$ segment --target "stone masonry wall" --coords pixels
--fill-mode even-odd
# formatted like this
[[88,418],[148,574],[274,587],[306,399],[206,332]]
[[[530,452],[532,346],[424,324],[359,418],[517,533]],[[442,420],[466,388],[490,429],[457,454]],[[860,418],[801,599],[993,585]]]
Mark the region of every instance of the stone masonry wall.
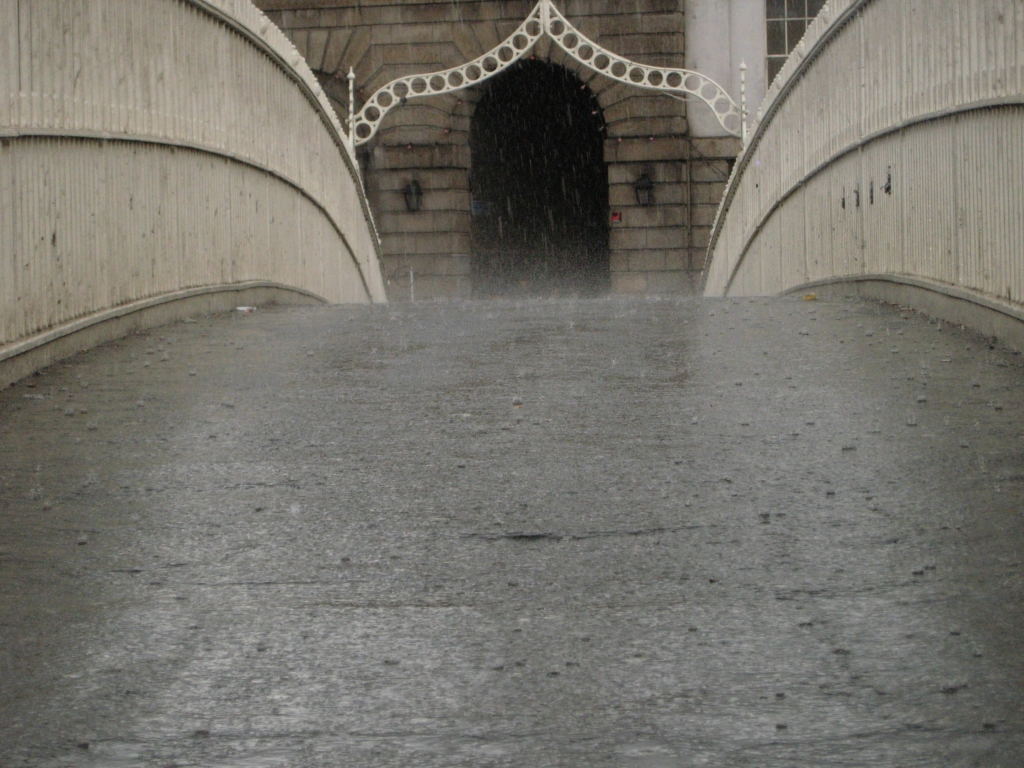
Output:
[[[627,293],[691,292],[699,281],[711,224],[729,167],[739,148],[735,140],[688,139],[685,103],[617,83],[579,66],[544,39],[532,54],[569,68],[597,94],[608,128],[605,156],[609,171],[610,211],[622,214],[611,226],[612,291]],[[415,270],[416,299],[446,296],[470,297],[470,123],[481,89],[473,88],[452,95],[413,100],[389,115],[376,137],[361,150],[367,190],[382,238],[384,261],[393,301],[409,297],[409,269]],[[348,112],[346,76],[350,66],[356,73],[356,109],[380,87],[398,76],[450,68],[498,46],[523,20],[535,4],[528,0],[468,0],[440,2],[425,0],[255,0],[292,40],[320,79],[343,121]],[[683,0],[565,0],[557,5],[583,34],[618,54],[646,64],[684,67]],[[645,172],[655,181],[655,206],[639,208],[632,184]],[[414,178],[425,191],[420,212],[408,213],[402,190]]]

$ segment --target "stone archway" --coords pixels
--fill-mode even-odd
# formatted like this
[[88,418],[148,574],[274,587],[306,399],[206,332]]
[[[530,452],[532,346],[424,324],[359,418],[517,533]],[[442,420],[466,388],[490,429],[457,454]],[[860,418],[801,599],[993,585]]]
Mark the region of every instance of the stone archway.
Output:
[[609,285],[608,174],[603,155],[605,124],[596,96],[572,72],[546,61],[524,59],[487,83],[474,113],[470,131],[472,218],[471,232],[473,292],[478,295],[573,293],[590,296],[606,291]]
[[[610,290],[616,293],[689,293],[703,266],[707,235],[725,176],[724,163],[739,151],[739,140],[693,141],[687,124],[688,101],[705,101],[725,131],[739,137],[742,110],[719,85],[698,72],[683,69],[683,10],[668,11],[656,0],[639,0],[628,9],[576,8],[570,23],[551,0],[539,0],[523,19],[521,7],[489,2],[485,19],[471,20],[459,4],[401,14],[404,21],[383,6],[372,11],[294,13],[286,16],[297,48],[333,79],[320,85],[348,115],[349,137],[359,152],[366,188],[380,228],[382,255],[394,299],[418,298],[467,297],[473,294],[469,138],[475,106],[490,81],[526,59],[546,60],[572,71],[598,96],[608,130],[603,153],[609,174]],[[638,24],[659,31],[641,35],[622,35],[617,18],[632,29]],[[655,186],[645,205],[634,189],[646,177]],[[281,0],[283,5],[312,9],[311,0]],[[415,182],[421,196],[405,195]],[[428,47],[402,41],[433,40]]]

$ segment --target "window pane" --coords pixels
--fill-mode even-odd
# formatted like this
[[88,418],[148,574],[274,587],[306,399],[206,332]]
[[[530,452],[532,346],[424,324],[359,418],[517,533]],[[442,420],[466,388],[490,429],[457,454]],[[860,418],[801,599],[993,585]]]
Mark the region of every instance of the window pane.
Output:
[[786,57],[768,57],[768,80],[770,84],[773,81],[780,70],[786,61]]
[[767,51],[768,55],[787,55],[785,36],[785,21],[769,21],[767,24]]
[[767,0],[766,7],[766,15],[768,19],[781,19],[785,18],[785,0]]
[[816,17],[818,15],[825,4],[826,0],[808,0],[807,4],[808,8],[808,16],[812,18]]
[[805,0],[787,0],[787,17],[790,19],[806,18],[806,5]]
[[806,28],[806,23],[804,20],[786,22],[788,42],[786,52],[791,53],[804,35]]

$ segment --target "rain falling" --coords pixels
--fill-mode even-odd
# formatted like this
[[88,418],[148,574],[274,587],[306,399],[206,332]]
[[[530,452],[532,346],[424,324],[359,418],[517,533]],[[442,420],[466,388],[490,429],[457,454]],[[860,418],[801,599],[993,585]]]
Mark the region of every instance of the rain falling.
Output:
[[604,120],[596,98],[583,82],[563,68],[547,62],[525,60],[490,82],[476,110],[471,132],[473,216],[472,229],[474,292],[480,295],[573,293],[592,294],[606,290],[609,284],[608,175],[603,158]]

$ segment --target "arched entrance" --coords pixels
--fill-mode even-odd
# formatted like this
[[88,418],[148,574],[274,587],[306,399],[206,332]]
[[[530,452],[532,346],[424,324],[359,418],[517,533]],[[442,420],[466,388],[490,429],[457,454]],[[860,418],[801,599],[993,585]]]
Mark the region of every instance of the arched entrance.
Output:
[[608,174],[603,155],[605,124],[596,96],[573,74],[550,62],[523,59],[487,83],[476,109],[470,131],[472,215],[472,270],[475,295],[507,295],[569,293],[592,295],[606,291],[610,283],[608,207]]

